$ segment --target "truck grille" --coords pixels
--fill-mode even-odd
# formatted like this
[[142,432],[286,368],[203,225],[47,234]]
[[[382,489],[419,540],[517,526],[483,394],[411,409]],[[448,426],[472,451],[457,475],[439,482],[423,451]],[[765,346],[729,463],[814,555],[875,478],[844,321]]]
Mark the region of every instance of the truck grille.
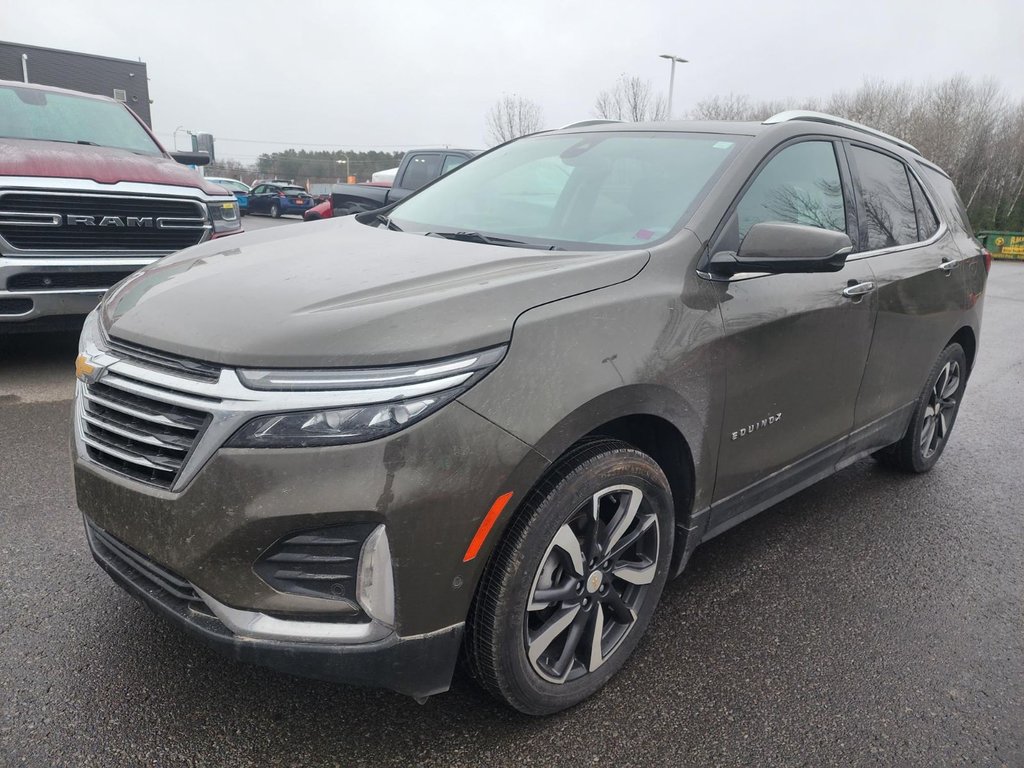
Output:
[[167,489],[172,486],[210,418],[203,412],[170,404],[123,389],[117,384],[123,380],[118,376],[106,376],[106,382],[92,382],[85,385],[79,408],[79,415],[82,437],[89,457],[93,462],[110,470],[148,484]]
[[33,272],[14,275],[7,280],[6,287],[8,291],[48,291],[67,290],[108,289],[121,280],[133,273],[134,269],[83,272],[79,271],[49,272],[39,273]]
[[[59,194],[14,191],[0,195],[0,235],[14,248],[32,251],[90,251],[138,253],[143,252],[169,253],[198,243],[207,231],[205,206],[196,201],[141,196],[86,194]],[[89,217],[93,224],[69,224],[69,217]],[[142,220],[146,225],[129,225],[129,219]],[[98,226],[105,217],[112,223],[106,226]],[[115,218],[121,225],[112,224]]]

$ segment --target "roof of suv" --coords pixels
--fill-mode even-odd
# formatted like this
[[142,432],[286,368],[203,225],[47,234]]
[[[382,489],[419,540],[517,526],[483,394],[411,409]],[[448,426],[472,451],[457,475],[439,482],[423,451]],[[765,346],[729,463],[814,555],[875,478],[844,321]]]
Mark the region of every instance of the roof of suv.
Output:
[[699,121],[687,120],[659,121],[635,123],[631,122],[586,122],[567,126],[554,132],[575,133],[652,131],[662,131],[727,134],[756,137],[776,133],[786,136],[797,135],[809,126],[813,126],[813,132],[862,141],[904,155],[905,159],[917,161],[948,176],[944,170],[925,158],[918,149],[908,142],[866,125],[824,113],[796,110],[789,110],[774,115],[763,122],[743,121]]

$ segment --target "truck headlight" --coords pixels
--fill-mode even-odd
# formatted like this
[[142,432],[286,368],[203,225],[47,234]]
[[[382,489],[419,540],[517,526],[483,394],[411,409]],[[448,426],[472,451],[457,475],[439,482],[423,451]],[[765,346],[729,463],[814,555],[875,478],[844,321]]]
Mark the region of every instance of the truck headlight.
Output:
[[350,444],[370,441],[401,430],[423,419],[460,395],[491,371],[502,359],[506,347],[497,347],[479,352],[417,365],[373,369],[309,370],[277,369],[236,371],[243,386],[256,390],[336,392],[337,406],[333,407],[263,415],[250,420],[228,442],[227,447],[264,448],[308,447]]
[[210,218],[215,234],[223,234],[240,231],[241,223],[237,200],[210,203],[207,204]]

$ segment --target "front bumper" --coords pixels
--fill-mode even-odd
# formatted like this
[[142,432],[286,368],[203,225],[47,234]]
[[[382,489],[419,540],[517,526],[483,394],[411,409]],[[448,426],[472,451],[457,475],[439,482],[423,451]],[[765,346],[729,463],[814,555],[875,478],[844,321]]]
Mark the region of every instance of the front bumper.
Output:
[[149,608],[215,649],[239,661],[267,666],[291,674],[352,684],[386,688],[418,698],[440,693],[448,689],[456,661],[463,631],[462,623],[420,636],[402,638],[393,632],[380,639],[354,645],[245,637],[233,633],[227,627],[188,585],[100,531],[86,517],[86,533],[93,557],[115,582]]
[[51,256],[11,257],[0,256],[0,325],[33,324],[43,319],[61,316],[84,316],[94,308],[107,289],[128,275],[153,262],[157,257],[126,258],[114,257],[55,257]]

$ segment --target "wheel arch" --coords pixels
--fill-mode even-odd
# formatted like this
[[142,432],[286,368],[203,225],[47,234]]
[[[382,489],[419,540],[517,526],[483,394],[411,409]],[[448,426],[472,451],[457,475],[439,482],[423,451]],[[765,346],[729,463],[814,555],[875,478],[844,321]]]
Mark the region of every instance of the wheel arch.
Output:
[[965,325],[956,332],[947,343],[946,347],[954,343],[960,344],[964,351],[967,361],[968,372],[970,373],[973,369],[977,351],[977,337],[975,331],[971,326]]

